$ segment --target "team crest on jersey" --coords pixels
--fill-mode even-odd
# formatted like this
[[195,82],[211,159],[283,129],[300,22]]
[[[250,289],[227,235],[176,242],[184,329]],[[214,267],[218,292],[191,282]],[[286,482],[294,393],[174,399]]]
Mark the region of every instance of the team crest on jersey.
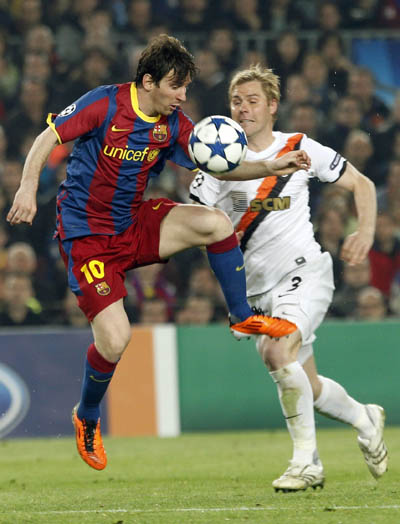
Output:
[[167,125],[165,124],[157,124],[154,126],[153,133],[153,138],[158,141],[161,142],[165,141],[168,137],[168,132]]
[[110,294],[111,290],[107,282],[104,281],[97,284],[95,284],[96,289],[98,294],[104,296]]
[[68,116],[73,113],[76,109],[76,104],[71,104],[62,111],[58,116],[63,117]]

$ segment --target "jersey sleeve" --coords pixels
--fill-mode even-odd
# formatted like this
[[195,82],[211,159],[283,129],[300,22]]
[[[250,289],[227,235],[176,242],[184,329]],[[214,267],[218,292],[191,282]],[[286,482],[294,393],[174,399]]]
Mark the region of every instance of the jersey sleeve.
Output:
[[177,122],[177,133],[175,142],[170,149],[168,156],[168,159],[177,164],[190,170],[198,170],[198,168],[192,161],[189,155],[188,148],[189,137],[193,127],[193,123],[191,119],[180,110],[178,110],[177,115],[178,115]]
[[316,141],[308,137],[304,137],[301,143],[300,147],[308,153],[311,159],[311,174],[323,182],[336,182],[345,171],[347,161],[341,155],[331,148],[323,145]]
[[109,108],[110,100],[110,92],[114,86],[101,86],[89,92],[67,107],[63,111],[58,114],[50,113],[47,118],[47,123],[55,133],[60,143],[64,143],[78,138],[101,126],[105,119]]
[[221,187],[222,182],[207,173],[199,171],[192,182],[190,186],[190,198],[194,201],[207,206],[214,207],[217,203]]

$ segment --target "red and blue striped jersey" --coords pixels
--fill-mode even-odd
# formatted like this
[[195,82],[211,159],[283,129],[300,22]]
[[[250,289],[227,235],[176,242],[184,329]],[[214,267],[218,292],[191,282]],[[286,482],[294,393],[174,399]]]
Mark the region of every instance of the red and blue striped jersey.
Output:
[[57,200],[57,234],[62,240],[97,234],[113,235],[124,231],[135,221],[136,213],[150,177],[159,175],[168,159],[191,170],[197,169],[189,157],[187,147],[189,135],[193,127],[192,121],[178,108],[171,115],[150,117],[139,110],[135,83],[126,83],[99,87],[87,93],[57,115],[49,114],[47,121],[61,143],[76,140],[67,164],[67,177],[59,189]]

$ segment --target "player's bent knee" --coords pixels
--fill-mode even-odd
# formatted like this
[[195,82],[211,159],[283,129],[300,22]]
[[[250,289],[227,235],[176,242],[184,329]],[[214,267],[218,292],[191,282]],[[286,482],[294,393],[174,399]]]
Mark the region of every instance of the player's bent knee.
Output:
[[264,361],[269,370],[277,370],[282,368],[297,360],[289,354],[275,353],[271,353],[265,355]]
[[121,357],[129,342],[131,337],[131,331],[129,326],[129,329],[114,329],[110,331],[104,332],[95,338],[95,343],[98,350],[105,359],[111,362],[116,362]]
[[284,337],[277,339],[272,339],[265,336],[259,348],[259,352],[266,366],[271,370],[275,370],[280,369],[285,366],[296,360],[300,342],[297,336],[296,337],[294,332],[290,337]]
[[218,228],[224,228],[228,227],[228,228],[233,230],[233,226],[231,221],[227,214],[222,210],[218,209],[214,209],[216,216],[217,224]]
[[[106,339],[100,343],[98,349],[99,351],[105,359],[111,362],[116,362],[122,355],[128,344],[130,339],[126,338],[123,338],[119,336],[116,336],[109,339]],[[96,343],[96,347],[99,345]]]
[[92,322],[92,328],[96,347],[102,356],[107,360],[111,362],[116,362],[121,356],[129,342],[131,335],[131,327],[127,316],[123,306],[123,299],[121,298],[98,313]]
[[233,230],[232,224],[229,218],[225,212],[219,209],[205,206],[197,207],[195,214],[192,216],[195,217],[194,225],[198,232],[202,234],[208,235],[212,235],[221,230],[225,228],[230,228]]
[[214,209],[213,223],[212,227],[210,231],[210,242],[216,242],[224,239],[233,233],[233,226],[231,221],[224,211],[218,209]]

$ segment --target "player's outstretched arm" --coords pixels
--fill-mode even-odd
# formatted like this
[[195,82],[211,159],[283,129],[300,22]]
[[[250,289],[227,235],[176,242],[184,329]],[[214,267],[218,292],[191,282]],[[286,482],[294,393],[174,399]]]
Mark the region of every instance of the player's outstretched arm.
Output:
[[24,165],[22,176],[19,188],[16,193],[13,203],[7,216],[7,221],[13,225],[23,223],[27,223],[31,225],[37,210],[36,197],[40,175],[50,153],[56,144],[57,140],[56,136],[50,128],[46,128],[35,140],[29,152]]
[[357,214],[358,221],[358,225],[355,232],[346,237],[341,250],[341,258],[350,265],[355,265],[361,263],[366,257],[373,243],[375,231],[376,218],[377,210],[375,185],[371,180],[359,172],[353,165],[348,162],[346,169],[342,176],[336,183],[336,184],[353,192]]
[[229,172],[220,174],[219,175],[210,173],[217,178],[224,180],[229,180],[233,181],[242,180],[248,180],[262,178],[269,176],[280,176],[292,174],[292,173],[301,169],[309,170],[311,163],[310,158],[306,152],[302,150],[297,151],[292,151],[273,160],[267,161],[250,162],[246,161],[242,162],[240,166]]

